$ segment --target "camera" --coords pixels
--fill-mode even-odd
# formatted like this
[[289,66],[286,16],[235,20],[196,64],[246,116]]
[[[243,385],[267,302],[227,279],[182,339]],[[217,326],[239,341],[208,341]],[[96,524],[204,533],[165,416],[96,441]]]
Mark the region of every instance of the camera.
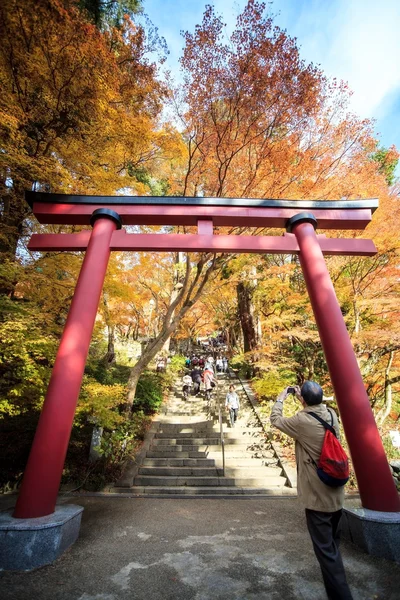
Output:
[[289,387],[287,388],[287,392],[288,394],[292,394],[294,395],[296,390],[295,389],[294,387]]

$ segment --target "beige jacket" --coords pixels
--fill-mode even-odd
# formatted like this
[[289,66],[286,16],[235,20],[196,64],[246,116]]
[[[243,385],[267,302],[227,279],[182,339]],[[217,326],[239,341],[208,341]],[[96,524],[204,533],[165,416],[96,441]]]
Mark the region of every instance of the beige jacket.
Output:
[[333,415],[333,426],[339,438],[339,427],[336,414],[332,410],[328,410],[324,404],[305,408],[292,417],[286,418],[282,416],[283,408],[283,402],[276,402],[272,410],[270,419],[272,425],[296,440],[295,447],[298,481],[298,497],[305,508],[325,512],[334,512],[342,508],[344,497],[344,487],[333,488],[326,485],[318,477],[315,466],[310,459],[310,455],[317,464],[319,459],[325,434],[325,428],[313,417],[307,413],[313,412],[329,423],[332,424],[331,415]]

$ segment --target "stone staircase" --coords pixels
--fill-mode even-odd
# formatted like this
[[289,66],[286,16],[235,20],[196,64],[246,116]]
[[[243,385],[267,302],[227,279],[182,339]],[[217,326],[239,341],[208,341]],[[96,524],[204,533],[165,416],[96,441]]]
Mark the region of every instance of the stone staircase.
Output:
[[[241,400],[239,418],[234,428],[230,428],[224,406],[225,397],[230,381],[227,375],[219,375],[217,387],[210,402],[201,395],[184,400],[178,385],[155,420],[140,455],[136,457],[136,462],[130,465],[123,477],[111,491],[136,496],[155,496],[159,497],[184,496],[206,497],[236,495],[246,496],[273,495],[292,495],[296,492],[289,487],[279,462],[246,396],[238,390]],[[218,400],[221,404],[224,443],[222,446],[219,421]],[[225,471],[223,467],[223,446],[225,458]]]

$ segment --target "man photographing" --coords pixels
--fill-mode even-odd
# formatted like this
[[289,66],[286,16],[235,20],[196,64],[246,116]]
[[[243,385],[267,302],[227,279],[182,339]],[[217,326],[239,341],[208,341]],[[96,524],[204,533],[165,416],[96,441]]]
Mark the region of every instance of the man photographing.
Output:
[[[270,419],[273,426],[295,439],[295,448],[298,482],[297,481],[298,497],[305,509],[307,524],[316,556],[320,565],[327,594],[330,600],[353,600],[347,582],[343,564],[339,549],[340,535],[340,525],[344,496],[344,487],[331,487],[322,482],[317,473],[316,465],[319,460],[325,436],[325,428],[311,413],[333,426],[339,439],[339,426],[336,414],[322,404],[323,394],[322,388],[314,381],[306,381],[301,387],[287,388],[280,393],[273,407]],[[282,417],[284,399],[292,392],[304,407],[291,418]]]

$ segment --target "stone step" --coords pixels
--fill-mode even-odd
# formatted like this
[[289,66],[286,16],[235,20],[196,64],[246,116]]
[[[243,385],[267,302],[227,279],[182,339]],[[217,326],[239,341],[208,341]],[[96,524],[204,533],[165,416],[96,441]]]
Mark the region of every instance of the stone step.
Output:
[[180,410],[173,410],[175,411],[167,410],[169,411],[165,414],[169,419],[174,418],[174,419],[179,418],[179,420],[181,420],[185,417],[191,417],[192,419],[196,418],[196,420],[199,418],[203,418],[207,419],[207,414],[203,412],[205,411],[201,411],[187,410],[184,409]]
[[204,487],[198,486],[194,487],[186,486],[175,486],[171,487],[167,486],[146,486],[118,487],[112,488],[111,493],[116,493],[128,496],[183,497],[193,496],[197,497],[210,498],[217,496],[236,496],[247,497],[270,496],[297,496],[296,490],[292,488],[279,486],[267,486],[258,488],[250,487],[244,487],[224,486],[213,486]]
[[[190,453],[197,452],[203,453],[203,457],[214,457],[209,455],[214,453],[219,454],[223,453],[221,444],[207,444],[205,445],[152,445],[146,455],[146,456],[150,458],[155,456],[150,456],[149,452],[158,452],[158,456],[164,456],[162,455],[173,457],[171,453],[178,452]],[[225,454],[228,454],[240,457],[253,456],[257,458],[268,456],[272,451],[266,446],[259,446],[255,447],[245,443],[243,444],[225,444]],[[192,458],[201,457],[201,455],[197,456],[191,456]]]
[[195,423],[191,424],[176,424],[160,422],[159,432],[170,433],[192,433],[198,431],[207,431],[212,430],[215,426],[213,422],[206,421],[206,422]]
[[184,467],[208,467],[215,467],[215,460],[206,458],[166,458],[162,457],[160,458],[145,458],[142,464],[147,467],[152,466]]
[[203,467],[189,466],[160,466],[141,466],[139,469],[139,475],[147,475],[155,477],[163,476],[172,477],[210,477],[219,476],[218,469],[214,466]]
[[[203,428],[199,429],[192,427],[189,432],[187,427],[183,431],[171,430],[164,431],[164,427],[155,434],[155,438],[160,439],[176,439],[220,436],[220,430],[219,426],[208,427],[210,428]],[[265,437],[261,427],[259,428],[246,428],[241,429],[237,428],[233,429],[223,429],[223,433],[225,437],[234,438],[247,437],[255,437],[260,436]]]
[[[208,458],[206,452],[200,452],[196,450],[194,451],[182,451],[176,450],[176,447],[170,447],[171,450],[167,454],[168,459],[173,458],[187,459],[192,458]],[[166,458],[166,451],[152,450],[151,449],[146,452],[146,458]]]
[[[222,468],[213,466],[200,467],[194,466],[168,466],[154,465],[150,466],[144,465],[139,468],[139,475],[147,475],[155,477],[222,477]],[[266,477],[280,477],[282,473],[282,469],[278,467],[257,466],[247,467],[238,467],[225,465],[225,477],[229,479],[262,479]]]
[[247,487],[251,488],[256,487],[268,487],[285,486],[286,481],[285,477],[278,476],[257,478],[249,478],[207,477],[184,477],[177,477],[142,475],[136,475],[134,482],[134,486],[186,486],[195,487],[200,486],[205,487],[222,485],[228,487],[232,486]]
[[130,488],[122,488],[122,493],[136,496],[179,497],[191,496],[202,497],[227,496],[288,495],[285,478],[265,433],[250,407],[243,401],[239,419],[232,429],[228,423],[228,416],[223,406],[224,402],[221,396],[225,462],[225,475],[221,475],[223,459],[218,414],[218,403],[214,398],[208,404],[202,396],[183,401],[178,386],[178,394],[170,397],[161,414],[155,420],[152,431],[154,436]]
[[219,436],[219,431],[210,427],[209,429],[195,430],[189,432],[167,431],[169,432],[160,431],[155,434],[155,439],[166,439],[164,440],[173,439],[186,439],[195,438],[214,437]]
[[244,435],[239,435],[234,434],[232,437],[229,435],[224,435],[224,439],[225,445],[243,445],[252,446],[256,447],[261,446],[265,447],[266,446],[270,447],[269,440],[265,437],[261,437],[259,436],[255,437],[251,437]]
[[282,476],[282,468],[275,466],[268,466],[262,465],[258,466],[256,465],[248,467],[242,467],[233,465],[225,464],[225,477],[238,479],[251,478],[278,477]]
[[[220,437],[211,437],[209,438],[174,438],[170,439],[160,438],[153,438],[151,444],[153,448],[173,446],[181,447],[190,446],[216,446],[220,445]],[[232,437],[224,437],[225,446],[245,446],[250,449],[254,448],[269,447],[269,442],[265,439],[252,439]]]
[[163,414],[158,415],[156,418],[156,422],[168,426],[176,426],[180,427],[185,426],[189,427],[194,424],[205,423],[209,422],[209,418],[206,413],[200,414],[196,416],[186,414],[181,417],[179,421],[175,421],[175,416],[169,410],[165,410]]
[[[165,456],[171,456],[170,452],[171,453],[179,452],[187,453],[191,453],[196,452],[201,453],[204,457],[208,456],[205,454],[210,447],[211,446],[205,445],[171,445],[158,445],[160,444],[154,445],[153,444],[149,447],[151,452],[158,452],[160,457],[161,454]],[[212,448],[220,448],[220,446],[212,446]],[[148,451],[145,456],[150,457]]]
[[152,446],[164,446],[175,445],[179,446],[190,445],[218,445],[220,441],[220,436],[211,436],[209,437],[201,437],[173,438],[159,438],[155,437],[152,441]]
[[[277,466],[278,459],[272,455],[272,452],[270,457],[254,458],[245,457],[245,458],[238,457],[226,456],[226,466],[233,467],[253,467],[262,466],[266,467],[273,466],[271,467]],[[219,465],[222,455],[220,454],[216,459]]]
[[[224,453],[227,460],[232,460],[248,459],[252,460],[259,459],[275,459],[275,455],[272,450],[266,449],[249,450],[246,444],[244,447],[240,446],[228,446],[224,446]],[[205,457],[212,459],[222,457],[222,446],[215,446],[213,447],[209,447]]]

